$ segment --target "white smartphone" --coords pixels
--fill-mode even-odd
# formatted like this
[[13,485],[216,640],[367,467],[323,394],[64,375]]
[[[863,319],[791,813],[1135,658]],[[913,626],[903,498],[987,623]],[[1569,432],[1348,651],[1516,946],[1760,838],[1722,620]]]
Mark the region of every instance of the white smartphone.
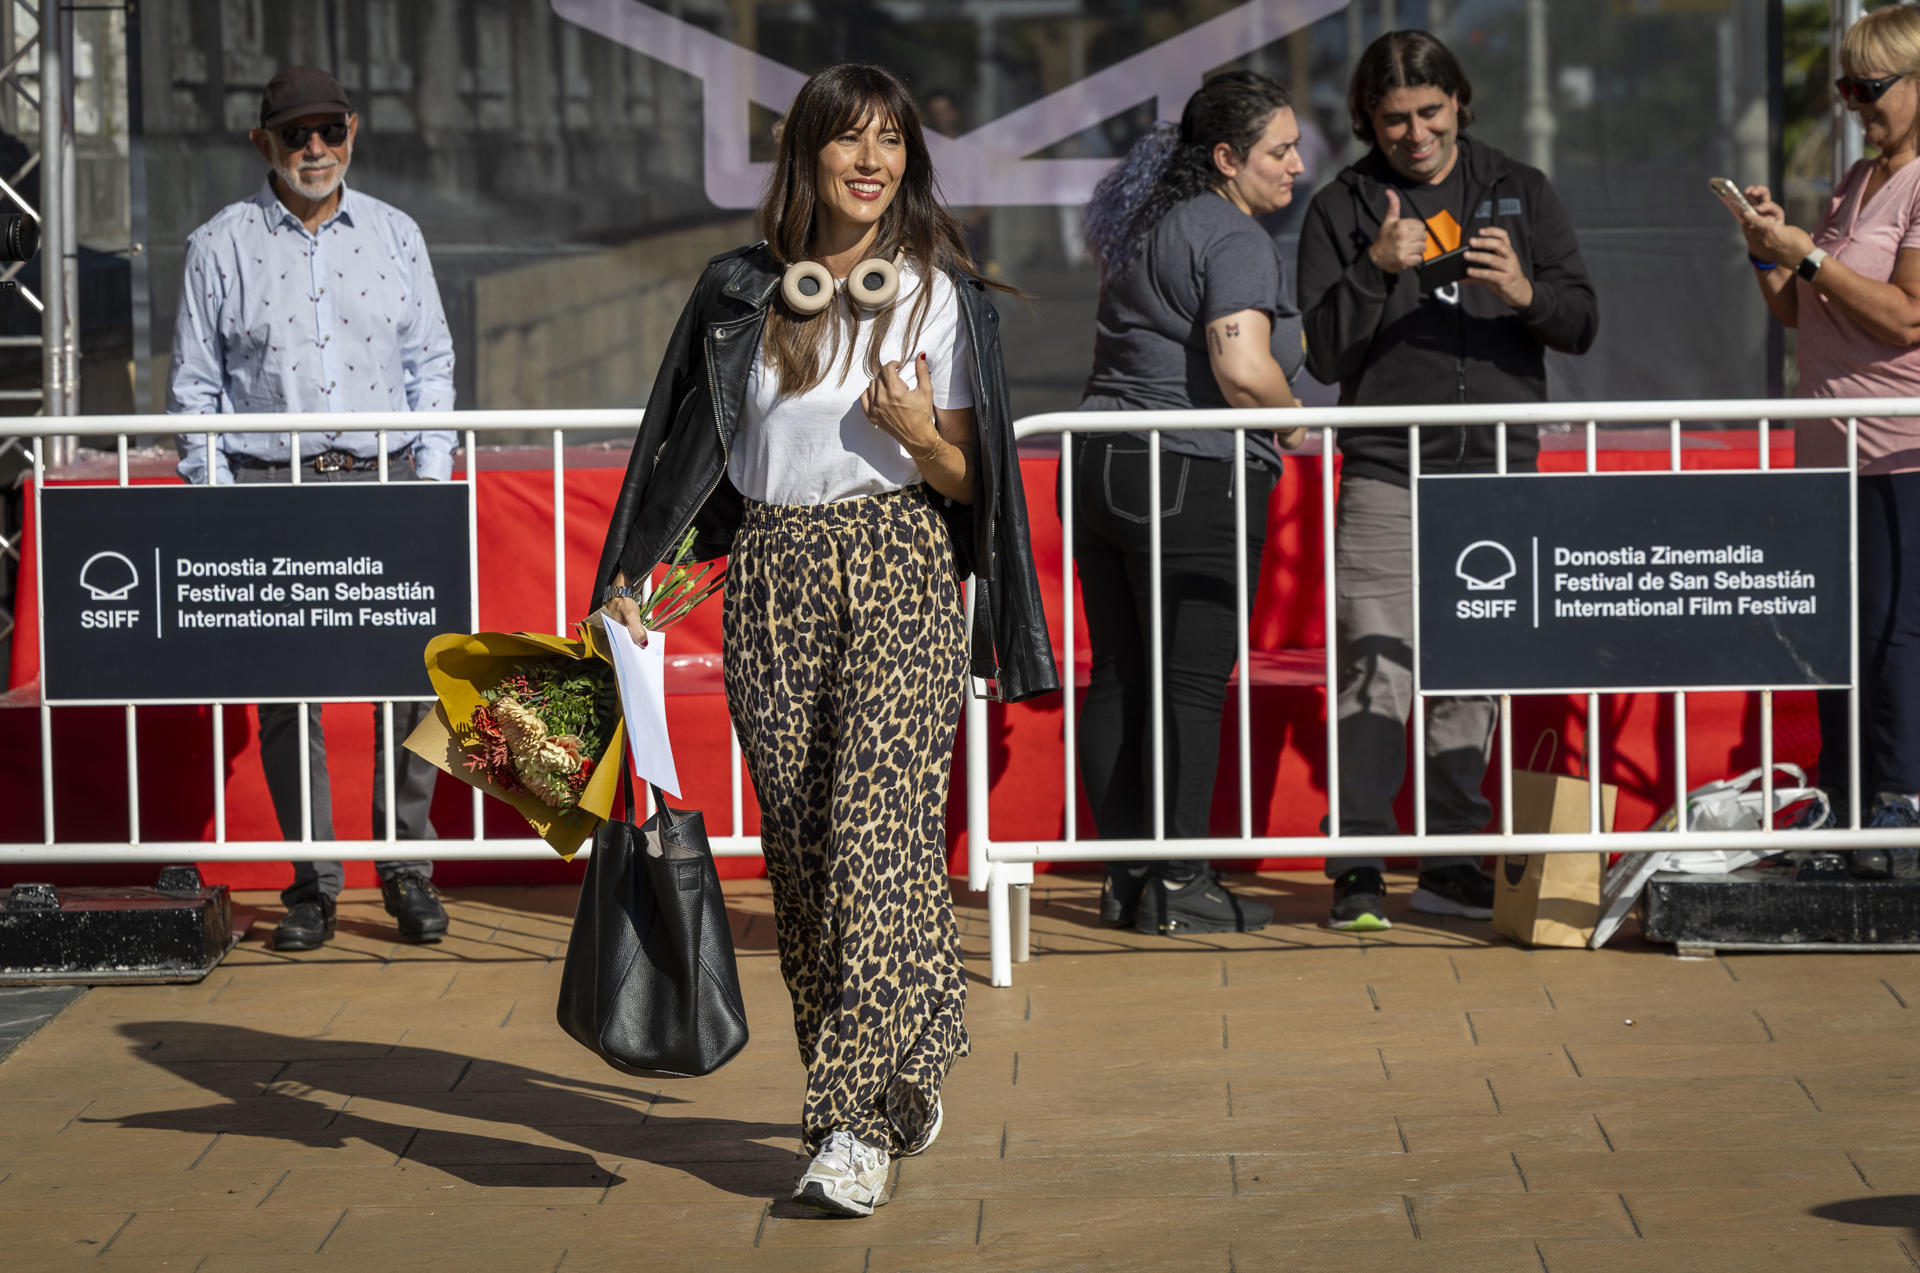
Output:
[[1729,179],[1717,176],[1710,178],[1709,185],[1712,190],[1735,216],[1743,220],[1759,220],[1759,214],[1740,189]]

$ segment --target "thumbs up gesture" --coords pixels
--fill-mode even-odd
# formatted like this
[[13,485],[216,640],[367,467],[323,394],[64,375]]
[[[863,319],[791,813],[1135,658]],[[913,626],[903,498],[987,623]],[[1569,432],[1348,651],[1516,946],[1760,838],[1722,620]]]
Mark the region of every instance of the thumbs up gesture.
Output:
[[1397,191],[1389,188],[1387,192],[1388,207],[1377,237],[1369,252],[1370,258],[1379,269],[1388,274],[1397,274],[1405,269],[1419,264],[1423,257],[1426,243],[1426,226],[1420,219],[1401,216],[1401,202]]

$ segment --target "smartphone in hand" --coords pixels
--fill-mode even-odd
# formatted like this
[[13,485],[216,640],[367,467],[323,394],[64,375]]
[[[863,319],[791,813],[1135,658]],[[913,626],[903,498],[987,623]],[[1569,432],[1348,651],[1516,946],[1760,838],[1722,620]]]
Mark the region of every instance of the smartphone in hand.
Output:
[[1729,179],[1717,176],[1710,178],[1709,184],[1712,191],[1738,219],[1744,221],[1759,220],[1759,214],[1740,189]]
[[1464,246],[1425,260],[1416,267],[1420,288],[1424,292],[1430,292],[1459,281],[1464,278],[1471,263],[1467,259],[1468,247]]

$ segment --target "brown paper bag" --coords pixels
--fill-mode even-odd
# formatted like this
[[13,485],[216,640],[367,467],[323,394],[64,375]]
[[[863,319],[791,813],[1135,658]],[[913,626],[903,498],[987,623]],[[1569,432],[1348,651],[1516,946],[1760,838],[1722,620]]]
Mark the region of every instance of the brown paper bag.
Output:
[[[1499,859],[1495,872],[1494,931],[1527,945],[1586,947],[1598,920],[1605,856],[1604,852],[1509,855]],[[1539,760],[1540,745],[1551,739],[1557,748],[1557,737],[1549,730],[1536,743],[1529,769],[1512,772],[1513,829],[1517,833],[1573,834],[1589,831],[1589,795],[1587,779],[1531,769]],[[1618,789],[1614,784],[1601,784],[1600,831],[1612,830]]]

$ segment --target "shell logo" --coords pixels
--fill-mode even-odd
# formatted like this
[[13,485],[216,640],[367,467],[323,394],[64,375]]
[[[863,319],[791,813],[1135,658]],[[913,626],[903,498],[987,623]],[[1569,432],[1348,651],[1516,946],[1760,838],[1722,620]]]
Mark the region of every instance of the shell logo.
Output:
[[1495,591],[1504,589],[1508,580],[1517,573],[1517,566],[1511,553],[1499,542],[1488,540],[1480,540],[1468,545],[1457,558],[1455,572],[1466,584],[1469,591]]
[[118,601],[127,599],[139,582],[139,574],[132,561],[123,554],[113,551],[103,551],[94,554],[82,565],[79,580],[94,601]]

